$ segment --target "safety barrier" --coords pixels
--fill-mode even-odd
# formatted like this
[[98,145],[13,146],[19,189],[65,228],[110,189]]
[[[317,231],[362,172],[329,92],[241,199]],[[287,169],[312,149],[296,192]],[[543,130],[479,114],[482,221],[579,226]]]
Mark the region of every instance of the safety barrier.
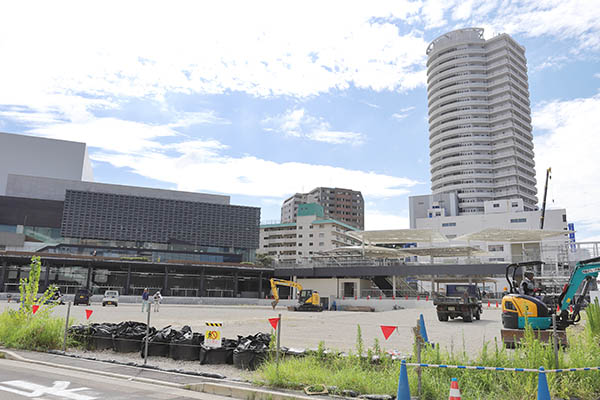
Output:
[[[518,372],[533,372],[538,373],[538,400],[551,400],[546,374],[551,373],[573,372],[582,371],[595,371],[600,370],[600,366],[596,367],[588,367],[570,368],[544,370],[543,366],[538,369],[524,368],[496,367],[477,366],[455,365],[416,363],[409,363],[402,359],[397,392],[397,400],[411,400],[410,391],[408,382],[407,367],[431,368],[452,369],[491,371]],[[453,382],[457,379],[453,377]],[[451,387],[451,393],[454,388]]]

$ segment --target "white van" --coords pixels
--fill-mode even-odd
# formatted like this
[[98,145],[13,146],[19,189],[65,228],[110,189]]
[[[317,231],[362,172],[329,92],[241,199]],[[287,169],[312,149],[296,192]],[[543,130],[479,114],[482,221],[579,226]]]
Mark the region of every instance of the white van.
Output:
[[104,297],[102,301],[102,306],[110,305],[114,305],[116,307],[118,306],[119,296],[119,292],[115,290],[108,290],[104,292]]

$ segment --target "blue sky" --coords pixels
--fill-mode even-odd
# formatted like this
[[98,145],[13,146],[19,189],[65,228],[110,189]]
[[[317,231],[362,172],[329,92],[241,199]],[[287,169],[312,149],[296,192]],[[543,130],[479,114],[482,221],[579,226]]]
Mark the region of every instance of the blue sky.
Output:
[[549,189],[549,207],[566,207],[569,220],[576,223],[578,240],[600,240],[600,168],[596,162],[600,145],[600,5],[593,1],[513,1],[474,0],[398,1],[301,1],[137,2],[11,2],[0,4],[0,131],[88,142],[96,181],[228,194],[234,204],[260,206],[263,221],[278,220],[281,202],[289,195],[319,186],[346,187],[362,191],[366,200],[366,229],[408,228],[408,196],[430,193],[425,63],[427,43],[449,30],[475,26],[485,28],[485,37],[508,32],[527,50],[539,193],[546,167],[551,166],[554,174]]

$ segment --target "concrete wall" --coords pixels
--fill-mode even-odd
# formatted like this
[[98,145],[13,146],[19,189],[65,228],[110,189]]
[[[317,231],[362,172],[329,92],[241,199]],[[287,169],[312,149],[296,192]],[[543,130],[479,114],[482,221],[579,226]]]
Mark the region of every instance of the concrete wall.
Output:
[[5,232],[0,232],[0,246],[5,246],[22,247],[24,244],[25,235],[19,233]]
[[336,279],[311,279],[301,278],[296,281],[301,284],[303,288],[315,290],[319,292],[320,297],[327,298],[332,296],[336,297],[336,290],[337,284]]
[[140,187],[89,182],[75,180],[53,179],[43,177],[12,174],[7,176],[6,193],[7,196],[21,197],[39,199],[64,201],[66,190],[71,190],[122,195],[157,198],[161,199],[189,201],[219,204],[229,205],[230,201],[230,196],[199,193],[187,192]]
[[[81,143],[5,133],[0,133],[0,195],[6,194],[7,179],[9,174],[17,174],[73,180],[80,180],[84,174],[84,166],[88,163],[85,143]],[[89,176],[91,172],[87,171],[85,175]]]

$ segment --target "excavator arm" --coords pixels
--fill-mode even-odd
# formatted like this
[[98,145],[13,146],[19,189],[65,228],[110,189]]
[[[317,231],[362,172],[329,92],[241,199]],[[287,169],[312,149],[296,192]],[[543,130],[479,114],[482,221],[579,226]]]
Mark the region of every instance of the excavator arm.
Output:
[[[574,310],[569,318],[575,322],[579,321],[579,314],[583,301],[589,290],[589,286],[592,280],[597,278],[600,271],[600,257],[590,259],[578,262],[568,282],[565,286],[559,298],[559,304],[561,312],[561,315],[568,313],[568,309],[572,305]],[[583,281],[584,284],[581,293],[575,302],[574,298]]]
[[271,287],[271,291],[274,299],[271,304],[274,310],[277,305],[279,301],[279,296],[277,286],[284,286],[296,288],[299,292],[302,291],[302,287],[299,283],[291,281],[274,278],[271,278],[270,281]]

